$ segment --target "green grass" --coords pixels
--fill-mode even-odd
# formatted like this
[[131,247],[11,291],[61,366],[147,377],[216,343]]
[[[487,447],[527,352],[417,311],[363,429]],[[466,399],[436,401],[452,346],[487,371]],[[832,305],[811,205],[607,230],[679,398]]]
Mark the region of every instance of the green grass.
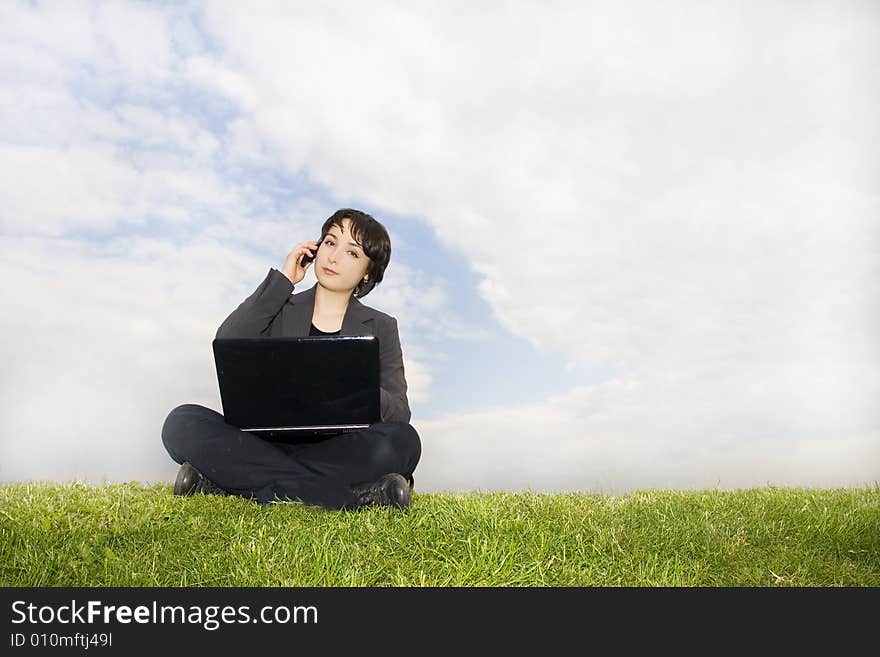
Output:
[[880,586],[880,485],[861,488],[824,489],[767,487],[729,491],[638,491],[626,495],[509,493],[417,494],[409,511],[373,508],[358,512],[330,512],[294,504],[259,505],[240,498],[216,496],[173,497],[170,485],[29,484],[0,485],[0,586],[732,586]]

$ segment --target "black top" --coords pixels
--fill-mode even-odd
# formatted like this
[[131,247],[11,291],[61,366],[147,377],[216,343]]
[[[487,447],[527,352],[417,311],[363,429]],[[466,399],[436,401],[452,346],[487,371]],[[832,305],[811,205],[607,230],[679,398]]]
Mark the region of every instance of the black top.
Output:
[[341,330],[341,329],[334,332],[324,332],[319,329],[312,323],[310,329],[309,336],[335,335],[339,335]]

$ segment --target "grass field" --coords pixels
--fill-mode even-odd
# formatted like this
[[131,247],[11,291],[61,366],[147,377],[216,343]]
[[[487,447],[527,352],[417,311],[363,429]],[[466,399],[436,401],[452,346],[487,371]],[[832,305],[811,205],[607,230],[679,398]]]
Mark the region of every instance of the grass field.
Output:
[[96,486],[81,484],[30,484],[0,485],[0,583],[4,586],[719,586],[880,586],[880,486],[834,489],[764,487],[731,491],[643,491],[622,495],[506,493],[417,494],[409,511],[371,508],[360,512],[329,512],[290,503],[261,506],[241,498],[212,496],[173,497],[170,485],[123,484]]

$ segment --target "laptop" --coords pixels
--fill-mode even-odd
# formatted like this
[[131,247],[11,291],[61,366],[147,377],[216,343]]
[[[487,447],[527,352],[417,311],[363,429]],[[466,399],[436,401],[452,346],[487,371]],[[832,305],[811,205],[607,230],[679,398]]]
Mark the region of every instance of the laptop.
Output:
[[374,336],[311,336],[305,337],[215,338],[212,343],[224,417],[227,423],[266,438],[289,440],[358,431],[380,421],[379,364],[378,339]]

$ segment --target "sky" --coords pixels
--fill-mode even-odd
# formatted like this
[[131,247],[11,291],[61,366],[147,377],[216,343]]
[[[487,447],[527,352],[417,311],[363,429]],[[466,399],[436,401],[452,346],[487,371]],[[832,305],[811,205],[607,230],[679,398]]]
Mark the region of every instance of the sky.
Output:
[[[211,346],[217,327],[301,241],[316,239],[323,221],[341,207],[359,208],[384,223],[393,242],[386,278],[362,302],[397,317],[412,411],[423,452],[415,477],[419,491],[627,492],[634,489],[868,485],[880,481],[880,11],[876,2],[791,2],[230,3],[0,2],[0,357],[0,481],[171,482],[178,468],[161,445],[161,426],[173,407],[192,402],[222,411]],[[311,270],[297,290],[315,285]]]

